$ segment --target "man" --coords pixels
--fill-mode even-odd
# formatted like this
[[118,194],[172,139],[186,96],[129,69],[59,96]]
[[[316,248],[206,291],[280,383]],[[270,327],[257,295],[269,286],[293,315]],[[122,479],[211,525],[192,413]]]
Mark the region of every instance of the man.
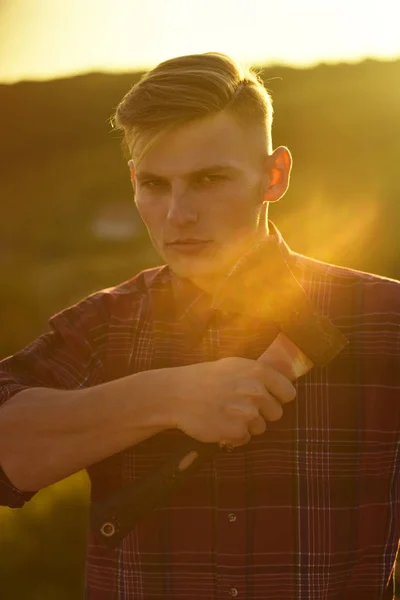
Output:
[[[117,548],[109,549],[90,531],[87,560],[87,597],[93,600],[177,598],[308,599],[370,600],[393,597],[391,578],[400,533],[398,472],[399,426],[399,282],[327,264],[293,253],[268,218],[268,204],[282,198],[289,184],[292,157],[284,146],[271,151],[272,101],[255,74],[243,70],[225,55],[209,53],[178,58],[161,63],[128,92],[116,110],[115,123],[124,132],[136,204],[154,245],[167,266],[146,271],[115,287],[94,294],[49,319],[52,330],[0,364],[0,451],[2,504],[19,507],[40,489],[85,467],[91,479],[93,501],[147,474],[178,449],[186,435],[201,441],[231,443],[235,450],[218,454],[177,490],[170,502],[142,520]],[[344,351],[324,369],[314,369],[297,381],[273,362],[257,360],[279,334],[278,324],[211,309],[211,298],[226,275],[256,241],[264,239],[277,246],[286,264],[320,312],[328,316],[350,342]],[[265,263],[265,275],[273,267]]]

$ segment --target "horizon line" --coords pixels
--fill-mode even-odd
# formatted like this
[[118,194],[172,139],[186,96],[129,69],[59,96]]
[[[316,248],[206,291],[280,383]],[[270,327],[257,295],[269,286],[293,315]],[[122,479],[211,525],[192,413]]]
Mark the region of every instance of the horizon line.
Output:
[[[140,74],[149,71],[157,65],[155,64],[147,64],[147,65],[132,67],[132,69],[124,67],[98,67],[94,66],[87,69],[68,71],[61,71],[57,74],[31,77],[11,78],[0,79],[0,85],[16,85],[20,83],[39,83],[62,80],[91,75],[111,75]],[[252,61],[246,60],[241,61],[256,69],[273,68],[287,68],[297,70],[309,70],[323,66],[333,66],[346,65],[355,66],[364,62],[387,63],[394,63],[400,61],[400,54],[389,57],[381,57],[366,55],[361,57],[344,59],[319,59],[309,62],[299,63],[288,61],[267,61],[265,62],[256,60]]]

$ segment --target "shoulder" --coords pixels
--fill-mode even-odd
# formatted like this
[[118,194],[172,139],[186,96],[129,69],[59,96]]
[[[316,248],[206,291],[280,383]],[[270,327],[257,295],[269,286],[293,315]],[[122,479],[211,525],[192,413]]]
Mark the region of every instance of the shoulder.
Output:
[[301,254],[293,253],[295,267],[299,270],[305,273],[313,273],[318,276],[330,280],[338,280],[343,284],[351,285],[355,283],[368,284],[392,284],[396,287],[400,286],[399,280],[360,270],[354,269],[339,265],[318,260]]
[[121,308],[125,305],[137,304],[149,298],[152,289],[162,285],[169,277],[169,272],[165,265],[148,269],[140,272],[131,278],[117,285],[97,291],[83,300],[89,303],[102,304],[107,306],[111,309],[116,306],[120,306]]
[[128,323],[137,318],[141,311],[147,308],[149,301],[151,290],[168,280],[169,272],[165,266],[161,266],[142,271],[131,278],[114,286],[102,289],[90,294],[73,304],[54,314],[49,321],[52,328],[56,329],[63,328],[83,329],[92,336],[101,336],[104,331],[112,322]]
[[355,314],[369,312],[393,313],[400,320],[400,281],[387,277],[316,260],[302,255],[295,255],[295,266],[296,276],[309,293],[315,296],[319,303],[329,303],[333,312],[342,310],[349,311]]
[[380,352],[384,346],[393,356],[399,357],[400,353],[400,281],[375,274],[361,271],[319,261],[297,254],[294,270],[299,281],[318,310],[325,315],[350,339],[361,349],[369,348],[375,352]]

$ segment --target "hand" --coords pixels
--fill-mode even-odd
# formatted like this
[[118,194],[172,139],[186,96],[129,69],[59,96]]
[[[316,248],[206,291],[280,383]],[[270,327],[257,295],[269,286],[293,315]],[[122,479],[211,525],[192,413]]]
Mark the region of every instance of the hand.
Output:
[[281,418],[283,413],[283,405],[294,400],[296,392],[290,379],[265,362],[236,357],[230,357],[211,362],[200,363],[172,369],[174,374],[171,389],[173,395],[174,425],[190,436],[202,442],[215,442],[226,441],[236,447],[245,444],[250,440],[252,435],[261,435],[266,429],[266,421],[275,421]]

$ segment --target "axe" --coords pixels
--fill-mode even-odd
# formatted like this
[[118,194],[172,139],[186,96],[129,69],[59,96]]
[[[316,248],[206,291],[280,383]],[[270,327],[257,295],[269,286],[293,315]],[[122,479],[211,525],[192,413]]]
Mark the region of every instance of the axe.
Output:
[[[267,237],[253,246],[248,252],[244,254],[218,288],[213,297],[212,308],[258,320],[262,322],[273,321],[279,325],[280,332],[272,343],[259,359],[275,368],[292,381],[305,374],[312,368],[326,366],[349,342],[329,319],[316,311],[309,298],[293,274],[274,239]],[[106,546],[113,548],[152,510],[166,505],[177,487],[186,481],[190,475],[224,447],[231,448],[228,442],[212,443],[202,443],[188,436],[184,447],[161,467],[133,484],[128,484],[91,504],[91,529]]]

